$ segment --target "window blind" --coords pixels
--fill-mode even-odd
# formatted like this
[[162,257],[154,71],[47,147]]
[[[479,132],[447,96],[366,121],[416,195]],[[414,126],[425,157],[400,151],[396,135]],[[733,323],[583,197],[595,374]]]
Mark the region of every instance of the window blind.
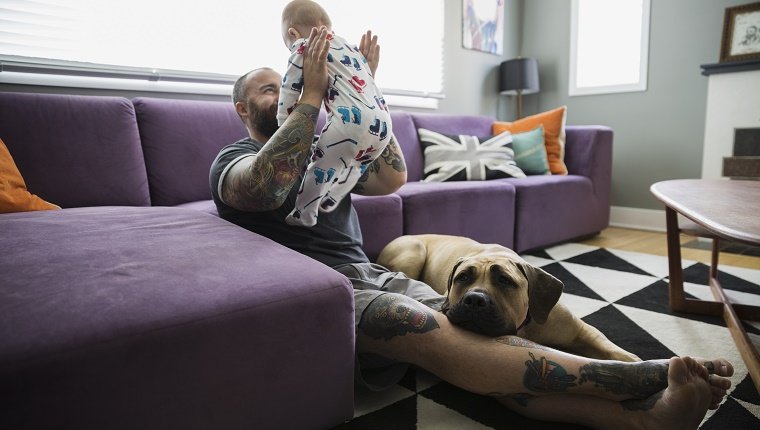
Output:
[[[189,3],[183,0],[132,0],[128,2],[106,2],[94,0],[2,0],[0,13],[0,82],[21,75],[48,77],[48,82],[65,82],[60,85],[91,86],[105,89],[121,80],[148,84],[163,83],[185,84],[180,87],[223,86],[224,94],[237,77],[256,67],[267,66],[284,73],[288,52],[281,38],[280,15],[287,0],[270,0],[266,2],[231,0]],[[428,98],[443,98],[443,0],[387,0],[381,3],[368,0],[320,0],[331,17],[335,32],[358,44],[362,34],[369,29],[380,37],[381,61],[378,71],[378,82],[386,94]]]

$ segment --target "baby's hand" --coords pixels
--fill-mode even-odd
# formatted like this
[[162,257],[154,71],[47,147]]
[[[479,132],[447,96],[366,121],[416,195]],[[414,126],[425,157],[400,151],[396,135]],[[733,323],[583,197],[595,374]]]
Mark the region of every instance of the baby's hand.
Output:
[[359,47],[360,52],[362,53],[367,60],[372,76],[375,77],[377,67],[378,67],[380,55],[380,47],[378,43],[378,36],[372,36],[371,30],[369,30],[364,34],[362,35]]

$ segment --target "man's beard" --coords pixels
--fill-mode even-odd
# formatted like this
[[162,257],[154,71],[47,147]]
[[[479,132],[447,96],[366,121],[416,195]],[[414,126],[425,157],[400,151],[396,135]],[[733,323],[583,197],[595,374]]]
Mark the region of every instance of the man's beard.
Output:
[[248,106],[249,112],[251,113],[250,124],[253,129],[262,134],[271,137],[279,128],[277,121],[277,105],[273,104],[269,109],[262,109],[251,101],[249,101]]

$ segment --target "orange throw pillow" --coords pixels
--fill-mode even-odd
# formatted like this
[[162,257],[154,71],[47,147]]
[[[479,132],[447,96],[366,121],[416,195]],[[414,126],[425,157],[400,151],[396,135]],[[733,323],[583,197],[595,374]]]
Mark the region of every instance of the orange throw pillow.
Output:
[[39,197],[28,192],[24,181],[4,142],[0,139],[0,213],[22,212],[27,211],[61,209],[59,206],[46,202]]
[[493,124],[492,131],[494,135],[507,131],[514,133],[528,132],[534,129],[540,125],[544,126],[544,138],[548,161],[551,173],[557,175],[567,175],[568,171],[564,161],[565,131],[566,105],[559,108],[527,117],[511,122],[496,122]]

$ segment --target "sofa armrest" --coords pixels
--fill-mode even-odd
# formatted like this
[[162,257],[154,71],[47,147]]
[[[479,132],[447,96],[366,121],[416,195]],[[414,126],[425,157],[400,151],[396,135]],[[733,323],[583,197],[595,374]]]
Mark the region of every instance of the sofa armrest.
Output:
[[580,175],[590,178],[594,186],[595,193],[599,199],[609,201],[611,185],[612,153],[613,132],[611,128],[604,126],[566,126],[565,161],[570,175]]

